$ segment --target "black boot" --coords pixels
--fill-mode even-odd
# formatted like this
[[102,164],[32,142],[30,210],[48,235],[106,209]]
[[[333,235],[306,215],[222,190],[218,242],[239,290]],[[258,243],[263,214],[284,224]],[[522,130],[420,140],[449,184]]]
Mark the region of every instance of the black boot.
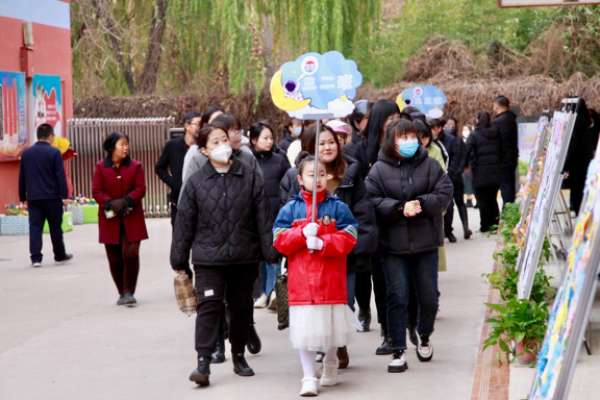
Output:
[[224,363],[226,359],[225,354],[225,341],[224,337],[220,334],[214,351],[211,356],[211,362],[215,364],[217,364]]
[[234,367],[234,371],[237,375],[247,377],[255,375],[254,371],[250,367],[245,359],[244,354],[240,353],[241,354],[232,354],[232,359]]
[[369,309],[364,310],[360,308],[358,318],[362,328],[362,332],[370,332],[371,314]]
[[469,228],[468,218],[468,214],[466,208],[460,209],[459,207],[459,214],[462,222],[464,235],[464,239],[466,240],[470,239],[472,235],[472,231]]
[[447,234],[447,237],[450,243],[456,243],[457,241],[457,240],[453,233],[451,232]]
[[189,380],[194,382],[198,385],[202,387],[209,386],[210,366],[210,358],[201,356],[202,357],[198,357],[198,367],[189,375]]
[[251,354],[257,354],[261,351],[262,345],[261,346],[261,341],[256,331],[254,324],[252,324],[249,329],[247,341],[246,345],[248,350]]
[[393,354],[393,350],[390,344],[390,339],[386,336],[385,335],[381,344],[376,350],[375,354],[378,355],[386,355]]

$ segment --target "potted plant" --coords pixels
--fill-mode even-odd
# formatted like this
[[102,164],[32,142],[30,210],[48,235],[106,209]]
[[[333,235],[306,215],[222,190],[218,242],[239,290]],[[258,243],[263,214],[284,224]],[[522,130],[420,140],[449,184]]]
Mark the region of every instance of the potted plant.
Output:
[[548,305],[543,302],[539,303],[532,300],[512,298],[503,304],[487,304],[496,313],[486,321],[491,327],[490,334],[484,343],[484,348],[498,345],[509,361],[517,358],[521,364],[528,365],[534,363],[537,357],[537,353],[545,335],[548,315]]

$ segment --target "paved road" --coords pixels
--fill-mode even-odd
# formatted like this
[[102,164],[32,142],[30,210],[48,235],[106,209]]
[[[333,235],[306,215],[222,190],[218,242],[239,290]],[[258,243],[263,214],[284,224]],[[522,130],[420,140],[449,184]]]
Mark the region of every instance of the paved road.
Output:
[[[301,375],[299,362],[287,339],[287,332],[276,331],[275,315],[265,310],[255,312],[258,330],[263,342],[263,352],[247,359],[258,374],[253,378],[242,378],[234,375],[230,363],[213,366],[210,389],[198,389],[186,379],[196,363],[193,345],[194,318],[187,318],[177,310],[172,289],[172,273],[168,265],[170,226],[168,220],[148,220],[150,239],[142,244],[141,257],[142,265],[137,296],[140,303],[138,308],[128,309],[115,306],[116,296],[105,259],[103,248],[97,244],[97,227],[79,225],[74,232],[65,235],[68,249],[76,254],[74,262],[60,267],[47,262],[41,269],[30,269],[27,254],[27,238],[0,237],[0,400],[56,400],[84,399],[88,400],[185,399],[296,399]],[[493,239],[476,234],[472,240],[447,246],[449,270],[440,275],[441,293],[441,312],[433,339],[435,358],[429,365],[419,363],[412,347],[408,354],[409,372],[393,375],[386,372],[388,358],[373,355],[379,340],[378,332],[357,333],[350,348],[351,367],[342,373],[343,384],[322,392],[324,398],[362,399],[366,398],[467,399],[470,395],[475,360],[487,289],[481,275],[491,267],[490,257],[494,246]],[[471,216],[475,227],[477,217],[473,212]],[[49,236],[45,240],[48,255]]]

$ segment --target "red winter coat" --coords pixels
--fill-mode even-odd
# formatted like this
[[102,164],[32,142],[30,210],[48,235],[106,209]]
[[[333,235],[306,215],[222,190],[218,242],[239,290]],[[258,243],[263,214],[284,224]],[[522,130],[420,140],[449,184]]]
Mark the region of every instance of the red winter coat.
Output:
[[[318,199],[318,214],[320,227],[317,236],[323,240],[324,246],[322,250],[311,252],[306,248],[306,239],[303,234],[302,229],[311,221],[311,193],[303,192],[285,205],[280,211],[274,225],[274,246],[277,250],[288,258],[288,292],[290,305],[335,304],[347,304],[346,258],[357,242],[357,232],[358,224],[347,205],[337,198],[326,196],[326,192],[320,193]],[[328,225],[323,221],[330,221]]]
[[[93,196],[99,205],[99,242],[106,244],[119,244],[121,239],[120,226],[120,221],[123,220],[124,231],[127,240],[133,242],[140,241],[148,238],[145,222],[142,201],[146,191],[144,172],[142,165],[138,161],[125,158],[119,168],[115,167],[109,157],[97,163],[93,180]],[[105,205],[108,201],[126,197],[132,200],[133,210],[125,216],[107,219],[105,215]]]

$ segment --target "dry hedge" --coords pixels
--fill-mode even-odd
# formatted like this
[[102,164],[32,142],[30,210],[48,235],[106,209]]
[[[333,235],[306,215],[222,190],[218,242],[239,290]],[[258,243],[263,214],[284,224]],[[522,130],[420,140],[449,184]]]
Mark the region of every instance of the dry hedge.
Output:
[[[403,81],[382,89],[363,86],[359,91],[359,98],[377,99],[394,99],[404,89],[417,83],[430,83],[439,86],[445,93],[448,99],[445,113],[463,121],[471,121],[477,112],[484,110],[490,111],[493,97],[502,94],[510,98],[514,106],[519,107],[523,115],[534,116],[548,109],[555,109],[564,97],[574,95],[584,97],[591,107],[600,108],[600,74],[588,80],[582,73],[575,73],[570,79],[561,82],[549,77],[555,74],[529,75],[533,72],[541,70],[550,53],[539,53],[540,44],[536,44],[538,53],[533,51],[529,58],[517,53],[497,43],[492,44],[486,54],[476,55],[462,43],[438,37],[432,39],[414,56],[407,63]],[[97,97],[78,101],[75,106],[75,117],[112,117],[116,118],[158,116],[174,116],[180,123],[184,113],[191,110],[204,110],[208,104],[218,104],[237,116],[245,127],[259,119],[267,119],[280,131],[287,118],[286,114],[275,108],[267,92],[260,96],[257,106],[253,107],[255,98],[253,92],[237,96],[217,94],[223,90],[215,88],[213,93],[196,95],[121,97]]]

